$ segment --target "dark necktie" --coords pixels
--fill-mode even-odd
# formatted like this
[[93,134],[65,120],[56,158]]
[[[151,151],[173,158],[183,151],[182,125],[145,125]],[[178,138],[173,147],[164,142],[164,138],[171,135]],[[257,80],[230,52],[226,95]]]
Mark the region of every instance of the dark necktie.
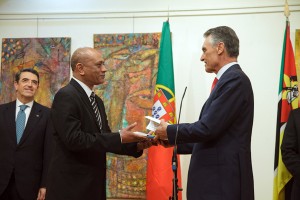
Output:
[[100,113],[95,99],[95,94],[96,93],[92,92],[90,98],[92,107],[96,116],[97,121],[101,130],[102,126],[102,125]]
[[18,144],[23,134],[25,126],[26,115],[24,111],[25,111],[25,109],[29,106],[25,105],[20,105],[20,109],[17,115],[16,124],[16,130],[17,144]]
[[213,90],[218,81],[217,77],[216,76],[213,82],[211,88],[211,92]]

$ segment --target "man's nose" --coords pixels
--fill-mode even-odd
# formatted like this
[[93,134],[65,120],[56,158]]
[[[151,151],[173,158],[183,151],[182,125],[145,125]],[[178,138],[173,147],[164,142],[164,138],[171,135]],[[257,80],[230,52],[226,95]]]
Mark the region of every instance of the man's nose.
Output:
[[34,84],[33,81],[28,81],[28,86],[32,86]]
[[107,70],[106,66],[104,64],[101,66],[101,70],[104,72],[108,71]]
[[205,56],[201,55],[200,60],[203,61],[204,61],[204,57]]

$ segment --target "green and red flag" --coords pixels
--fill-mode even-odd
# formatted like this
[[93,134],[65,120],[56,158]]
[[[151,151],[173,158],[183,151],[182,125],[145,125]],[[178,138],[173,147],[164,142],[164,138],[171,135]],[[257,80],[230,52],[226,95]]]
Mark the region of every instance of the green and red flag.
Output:
[[291,180],[292,176],[287,169],[282,161],[282,157],[280,149],[281,144],[289,114],[292,109],[298,108],[298,86],[296,69],[294,56],[292,44],[290,38],[290,29],[289,22],[287,19],[284,39],[282,55],[280,76],[279,85],[278,105],[277,118],[276,136],[275,153],[274,174],[273,187],[273,200],[289,200],[285,198],[285,190],[287,183]]
[[[169,123],[174,124],[176,123],[175,100],[175,90],[174,79],[173,62],[172,49],[171,34],[169,25],[169,21],[163,23],[163,27],[161,37],[159,59],[158,70],[155,91],[154,102],[152,112],[153,117],[157,119],[163,119]],[[148,151],[147,177],[146,190],[146,199],[148,200],[169,199],[172,195],[172,190],[173,186],[172,179],[173,179],[172,162],[173,148],[165,148],[161,146],[152,146]],[[177,174],[179,187],[181,187],[181,175],[179,157],[178,160],[178,165]],[[180,192],[178,195],[178,199],[182,199]]]

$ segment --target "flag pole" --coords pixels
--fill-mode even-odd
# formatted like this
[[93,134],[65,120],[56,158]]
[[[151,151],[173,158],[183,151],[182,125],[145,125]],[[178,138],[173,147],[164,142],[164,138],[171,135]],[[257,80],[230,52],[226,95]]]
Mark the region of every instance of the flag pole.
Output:
[[286,18],[286,23],[289,27],[289,19],[290,13],[289,9],[288,0],[285,0],[284,14]]
[[289,21],[290,11],[289,10],[289,6],[287,0],[285,0],[284,16],[285,15],[287,19],[287,21]]
[[168,13],[167,22],[169,22],[169,5],[168,8]]

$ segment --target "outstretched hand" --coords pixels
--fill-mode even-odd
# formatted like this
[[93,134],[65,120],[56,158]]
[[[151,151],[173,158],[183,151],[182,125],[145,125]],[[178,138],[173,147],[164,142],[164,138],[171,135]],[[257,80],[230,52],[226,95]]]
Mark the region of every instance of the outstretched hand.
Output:
[[143,135],[135,134],[132,130],[137,124],[136,122],[132,124],[127,127],[122,129],[121,131],[120,129],[120,135],[122,139],[122,143],[128,143],[137,142],[145,140],[148,140],[146,134],[145,136]]

